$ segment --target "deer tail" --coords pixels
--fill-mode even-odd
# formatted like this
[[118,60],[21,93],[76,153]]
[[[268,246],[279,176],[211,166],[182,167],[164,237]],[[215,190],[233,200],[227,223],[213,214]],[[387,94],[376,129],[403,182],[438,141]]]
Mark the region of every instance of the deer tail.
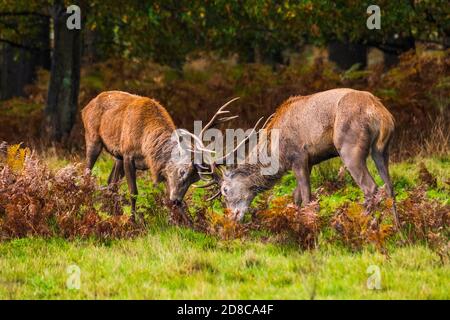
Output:
[[379,129],[378,136],[374,146],[381,151],[385,149],[391,138],[394,132],[395,126],[395,121],[392,115],[377,98],[375,104],[378,110],[379,118],[378,116]]

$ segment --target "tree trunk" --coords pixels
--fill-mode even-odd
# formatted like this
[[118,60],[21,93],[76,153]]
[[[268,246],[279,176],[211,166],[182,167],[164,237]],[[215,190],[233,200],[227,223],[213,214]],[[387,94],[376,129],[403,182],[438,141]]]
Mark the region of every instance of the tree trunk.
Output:
[[37,37],[25,39],[22,44],[24,47],[17,47],[7,43],[0,44],[0,100],[8,99],[17,96],[25,96],[24,88],[27,84],[31,84],[36,78],[36,70],[39,66],[45,69],[50,69],[50,53],[49,30],[49,19],[45,17],[39,17],[40,21],[34,26],[38,29]]
[[360,44],[342,43],[344,42],[333,41],[328,45],[328,49],[329,59],[337,64],[337,66],[343,70],[346,70],[356,64],[359,64],[359,68],[365,68],[367,65],[367,46]]
[[69,30],[66,25],[68,16],[62,0],[55,0],[53,8],[54,44],[52,60],[52,64],[47,105],[45,111],[45,131],[48,137],[53,140],[59,142],[66,140],[70,133],[75,121],[77,111],[80,76],[81,44],[81,30]]

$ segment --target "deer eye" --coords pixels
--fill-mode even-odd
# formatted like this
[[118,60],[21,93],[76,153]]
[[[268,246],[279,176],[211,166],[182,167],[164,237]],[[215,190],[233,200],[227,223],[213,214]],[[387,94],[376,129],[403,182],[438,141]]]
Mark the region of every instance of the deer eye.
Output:
[[179,169],[181,170],[179,172],[180,176],[184,176],[186,173],[187,172],[183,169]]
[[222,189],[222,193],[225,194],[228,192],[228,188],[227,187],[223,187]]

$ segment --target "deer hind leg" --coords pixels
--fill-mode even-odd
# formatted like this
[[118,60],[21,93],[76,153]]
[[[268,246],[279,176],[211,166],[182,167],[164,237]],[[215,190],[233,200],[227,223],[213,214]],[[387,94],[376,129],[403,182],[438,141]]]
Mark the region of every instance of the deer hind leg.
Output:
[[101,141],[96,141],[92,143],[87,142],[86,145],[86,166],[90,171],[93,168],[102,150],[103,145]]
[[357,144],[349,143],[345,143],[338,149],[341,158],[344,164],[354,180],[364,193],[366,204],[373,196],[377,190],[377,186],[367,167],[366,161],[368,154],[369,150],[365,147]]
[[111,172],[108,179],[108,185],[113,185],[119,182],[123,177],[125,173],[124,172],[124,167],[123,160],[119,159],[117,159],[116,158],[115,163]]
[[391,197],[393,201],[393,215],[395,224],[398,229],[399,225],[399,220],[396,208],[395,201],[395,195],[393,186],[392,182],[390,178],[388,166],[389,166],[389,153],[388,146],[385,146],[384,150],[379,150],[373,145],[372,152],[372,158],[374,161],[378,172],[380,176],[385,184],[386,191],[389,197]]
[[136,200],[138,193],[138,191],[136,181],[136,169],[133,158],[129,157],[124,157],[124,165],[123,165],[126,178],[130,194],[131,202],[131,206],[132,216],[133,220],[135,218],[136,204]]
[[109,175],[107,183],[108,185],[112,185],[113,178],[115,174],[116,168],[116,162],[115,162],[111,171],[110,175]]
[[303,205],[307,205],[310,201],[311,197],[310,180],[311,167],[306,156],[295,163],[292,168],[297,180],[297,186],[294,192],[294,203],[299,206],[303,204]]

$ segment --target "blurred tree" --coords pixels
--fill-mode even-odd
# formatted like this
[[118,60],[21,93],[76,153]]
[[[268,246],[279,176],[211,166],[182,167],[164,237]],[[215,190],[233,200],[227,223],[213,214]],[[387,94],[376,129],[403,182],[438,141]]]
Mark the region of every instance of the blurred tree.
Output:
[[[70,30],[67,26],[67,21],[70,15],[66,12],[66,7],[63,0],[54,0],[51,10],[52,14],[54,38],[54,44],[52,58],[52,64],[47,103],[45,110],[45,119],[44,128],[49,137],[59,142],[68,137],[75,122],[78,105],[78,97],[80,81],[81,53],[81,29],[74,29]],[[72,0],[72,4],[80,6],[80,1],[76,1]]]
[[3,0],[0,7],[0,100],[23,95],[25,85],[30,84],[35,78],[36,68],[41,67],[46,69],[50,69],[50,53],[49,30],[50,24],[49,17],[46,13],[42,12],[36,2],[29,3],[24,1],[17,1]]

